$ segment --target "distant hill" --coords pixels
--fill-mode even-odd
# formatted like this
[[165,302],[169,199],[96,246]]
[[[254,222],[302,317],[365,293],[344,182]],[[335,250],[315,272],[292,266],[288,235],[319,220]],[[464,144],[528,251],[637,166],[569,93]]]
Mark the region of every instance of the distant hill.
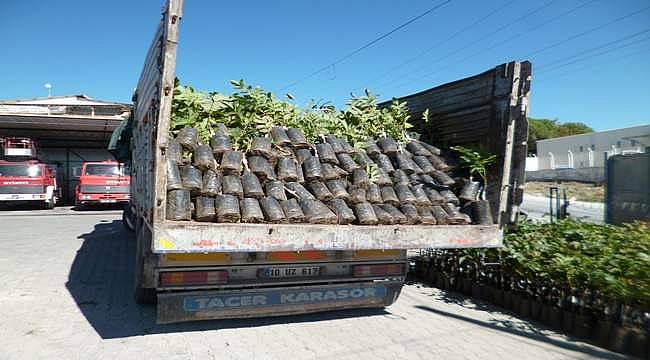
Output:
[[537,140],[547,139],[568,136],[593,132],[594,130],[585,124],[580,122],[570,122],[560,123],[558,119],[553,120],[549,119],[542,119],[528,118],[529,123],[528,150],[528,154],[536,154],[536,144]]

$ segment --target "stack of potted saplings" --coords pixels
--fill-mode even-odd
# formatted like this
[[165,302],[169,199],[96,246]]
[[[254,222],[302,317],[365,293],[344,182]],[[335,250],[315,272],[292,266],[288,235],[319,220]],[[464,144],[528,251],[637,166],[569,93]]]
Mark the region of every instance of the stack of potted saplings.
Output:
[[314,145],[308,141],[301,129],[273,126],[267,136],[253,137],[248,147],[234,147],[228,129],[222,124],[217,124],[208,144],[201,142],[197,128],[182,128],[174,139],[170,139],[167,153],[167,219],[172,220],[193,220],[202,222],[289,223],[379,225],[460,225],[476,223],[492,224],[488,203],[477,200],[482,183],[464,178],[453,178],[447,173],[452,170],[438,148],[413,139],[403,146],[389,136],[377,140],[367,139],[363,148],[352,147],[346,140],[331,134],[321,135]]
[[441,288],[460,292],[512,310],[522,315],[542,322],[554,328],[594,342],[603,347],[643,357],[648,357],[648,333],[650,326],[650,231],[646,224],[638,223],[619,226],[590,224],[566,220],[553,224],[523,223],[505,235],[503,249],[434,250],[416,261],[416,273]]
[[[353,98],[345,110],[338,112],[330,106],[312,106],[307,109],[300,109],[258,88],[253,88],[241,82],[232,82],[237,91],[231,96],[197,92],[190,87],[176,86],[172,105],[171,139],[165,154],[167,163],[167,220],[230,223],[288,223],[378,225],[460,225],[493,223],[489,203],[483,199],[484,174],[458,165],[458,155],[463,162],[474,153],[462,148],[445,152],[434,146],[419,140],[417,134],[407,131],[410,127],[405,104],[394,101],[388,108],[379,109],[372,94]],[[480,175],[481,179],[472,179],[472,171]]]

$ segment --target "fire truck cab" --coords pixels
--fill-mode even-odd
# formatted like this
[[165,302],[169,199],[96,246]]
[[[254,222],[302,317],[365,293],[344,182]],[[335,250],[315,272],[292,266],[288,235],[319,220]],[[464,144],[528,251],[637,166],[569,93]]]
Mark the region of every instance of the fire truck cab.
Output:
[[122,163],[111,160],[97,162],[83,162],[79,176],[79,181],[75,191],[75,204],[78,209],[91,204],[127,204],[130,198],[130,181],[131,181],[129,169]]
[[17,161],[10,161],[0,160],[0,205],[17,204],[23,203],[32,204],[39,204],[42,208],[53,209],[57,201],[58,188],[54,171],[46,164],[42,163],[37,160]]

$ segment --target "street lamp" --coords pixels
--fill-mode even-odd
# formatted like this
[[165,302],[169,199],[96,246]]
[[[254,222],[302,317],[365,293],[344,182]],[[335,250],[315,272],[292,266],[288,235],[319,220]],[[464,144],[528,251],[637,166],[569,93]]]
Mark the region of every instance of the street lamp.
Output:
[[47,89],[48,93],[48,98],[51,97],[51,93],[52,85],[50,83],[46,83],[45,85],[44,83],[44,87]]

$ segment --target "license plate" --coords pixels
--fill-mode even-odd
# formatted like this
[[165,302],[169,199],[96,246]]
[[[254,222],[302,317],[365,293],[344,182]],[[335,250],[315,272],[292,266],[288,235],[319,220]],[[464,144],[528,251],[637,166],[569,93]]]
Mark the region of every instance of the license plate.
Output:
[[19,199],[20,197],[20,195],[11,195],[11,199]]
[[116,203],[116,200],[114,199],[99,199],[100,203]]
[[310,277],[319,276],[321,273],[321,267],[273,267],[271,268],[266,268],[261,271],[261,276],[268,278],[280,278],[303,277]]

